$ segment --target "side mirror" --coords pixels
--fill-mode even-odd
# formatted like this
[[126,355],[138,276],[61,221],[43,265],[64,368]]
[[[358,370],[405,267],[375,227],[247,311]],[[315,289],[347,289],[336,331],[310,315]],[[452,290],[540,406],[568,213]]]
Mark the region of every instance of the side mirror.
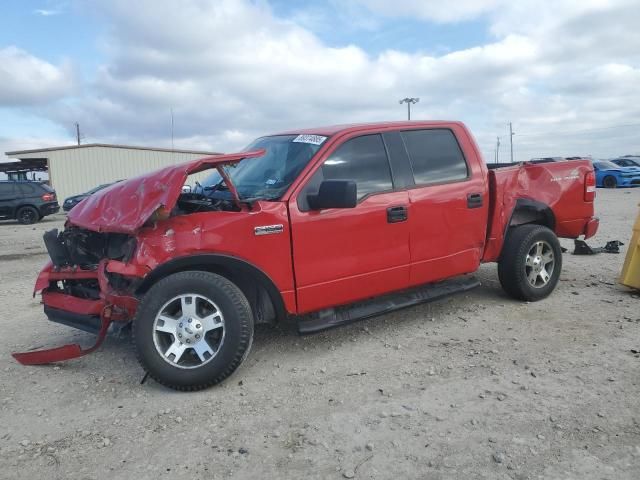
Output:
[[318,210],[332,208],[354,208],[357,203],[357,189],[355,181],[343,180],[326,180],[321,183],[317,194],[311,194],[307,196],[308,203],[312,210]]

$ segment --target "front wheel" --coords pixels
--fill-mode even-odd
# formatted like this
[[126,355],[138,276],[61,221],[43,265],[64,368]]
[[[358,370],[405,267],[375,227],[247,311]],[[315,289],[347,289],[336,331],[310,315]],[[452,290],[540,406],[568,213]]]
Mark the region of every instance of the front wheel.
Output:
[[536,301],[545,298],[555,289],[560,276],[562,265],[562,251],[558,240],[553,231],[542,225],[528,224],[510,228],[507,234],[498,266],[498,271],[500,282],[505,292],[514,298],[527,301]]
[[151,287],[139,304],[133,324],[133,334],[139,361],[152,378],[164,385],[177,390],[200,390],[221,382],[237,369],[249,353],[253,337],[253,315],[247,299],[236,285],[220,275],[201,271],[185,271],[168,276]]

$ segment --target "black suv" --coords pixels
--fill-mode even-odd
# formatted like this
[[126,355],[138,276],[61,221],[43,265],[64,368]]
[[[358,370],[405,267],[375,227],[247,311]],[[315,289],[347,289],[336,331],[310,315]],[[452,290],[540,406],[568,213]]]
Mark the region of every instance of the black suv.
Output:
[[60,207],[57,201],[55,190],[49,186],[40,182],[24,181],[0,181],[0,219],[15,219],[24,224],[32,224],[39,221],[45,216],[58,212]]

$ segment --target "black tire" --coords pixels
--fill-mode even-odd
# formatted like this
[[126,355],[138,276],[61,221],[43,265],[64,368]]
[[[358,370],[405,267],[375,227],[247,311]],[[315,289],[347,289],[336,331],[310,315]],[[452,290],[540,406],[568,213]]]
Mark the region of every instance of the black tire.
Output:
[[613,176],[608,176],[604,177],[603,182],[603,186],[606,188],[616,188],[617,186],[617,179]]
[[[498,266],[498,273],[500,282],[505,292],[513,298],[526,301],[538,301],[548,296],[555,288],[558,282],[562,267],[562,250],[555,233],[547,227],[533,224],[528,224],[510,228],[507,234]],[[538,256],[529,255],[539,244],[544,248],[548,247],[544,258],[549,259],[548,252],[553,254],[553,265],[548,268],[553,270],[549,276],[546,269],[547,265],[543,265],[544,273],[538,273],[533,269],[540,268],[540,261],[535,263]],[[536,286],[531,282],[531,277],[535,277]],[[543,277],[548,277],[546,282]]]
[[[152,378],[165,386],[182,391],[193,391],[208,388],[223,381],[237,369],[249,353],[253,341],[254,321],[250,305],[240,289],[234,284],[220,275],[202,271],[186,271],[173,274],[164,278],[150,288],[139,304],[133,324],[133,336],[139,362]],[[223,335],[217,350],[205,361],[196,357],[196,351],[180,343],[181,347],[188,348],[182,356],[189,354],[195,362],[206,362],[198,366],[179,367],[174,365],[175,357],[163,355],[156,344],[160,342],[155,319],[172,300],[181,295],[196,295],[212,302],[223,315]],[[178,341],[176,334],[169,334],[169,343]],[[181,319],[186,315],[181,311]]]
[[27,225],[37,223],[40,219],[40,215],[37,209],[33,207],[29,206],[26,206],[19,208],[16,214],[16,218],[19,223]]

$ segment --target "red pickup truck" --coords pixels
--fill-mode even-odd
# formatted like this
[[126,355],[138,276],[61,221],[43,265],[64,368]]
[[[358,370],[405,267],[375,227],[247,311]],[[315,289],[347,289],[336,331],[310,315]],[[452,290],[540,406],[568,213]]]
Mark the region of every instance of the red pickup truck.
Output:
[[235,371],[250,351],[255,323],[274,323],[293,316],[301,333],[308,333],[476,287],[479,282],[469,275],[483,262],[497,262],[499,279],[506,293],[519,300],[538,301],[551,293],[559,280],[563,257],[557,237],[593,236],[599,225],[594,217],[595,175],[587,160],[486,166],[468,129],[458,121],[381,123],[317,128],[261,137],[241,153],[209,157],[163,169],[113,185],[83,201],[70,212],[64,231],[48,231],[43,238],[51,258],[37,279],[34,293],[40,292],[48,319],[98,334],[94,347],[83,350],[78,344],[13,355],[23,364],[45,363],[79,357],[99,347],[110,326],[132,324],[138,358],[152,379],[178,390],[197,390],[220,382]]

